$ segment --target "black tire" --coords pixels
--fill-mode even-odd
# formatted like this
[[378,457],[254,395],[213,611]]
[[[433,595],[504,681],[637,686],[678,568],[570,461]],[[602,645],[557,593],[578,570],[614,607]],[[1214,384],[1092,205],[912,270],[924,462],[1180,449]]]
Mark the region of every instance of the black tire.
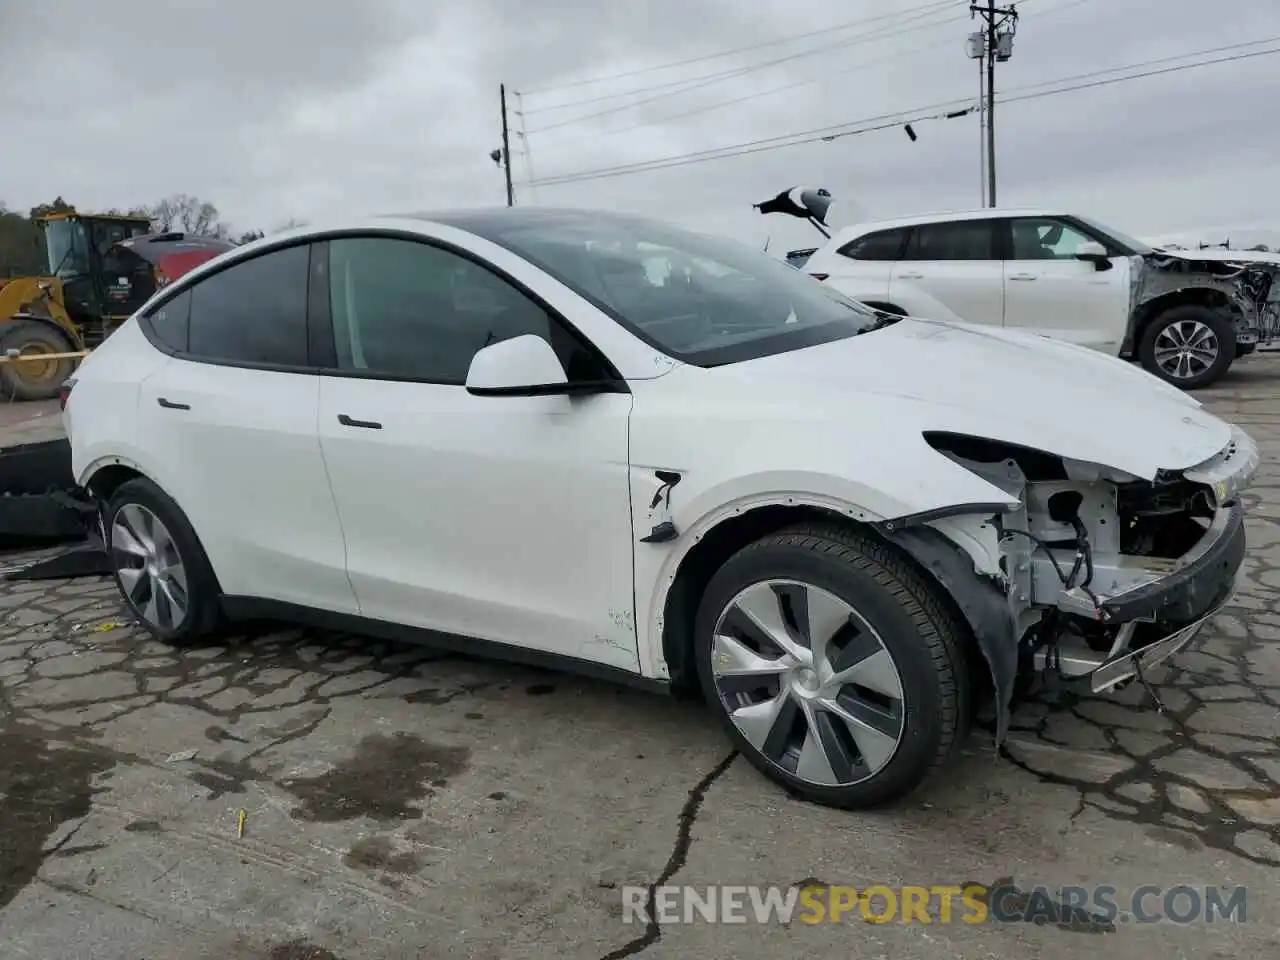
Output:
[[[898,551],[869,535],[834,525],[816,524],[795,527],[759,540],[732,556],[711,580],[699,608],[695,629],[695,657],[703,692],[736,746],[757,769],[795,795],[828,806],[847,809],[871,807],[903,798],[956,754],[969,729],[971,692],[963,630],[937,591]],[[712,671],[713,636],[723,610],[746,588],[770,580],[797,581],[826,592],[854,608],[879,637],[895,664],[902,689],[901,730],[895,751],[880,769],[858,782],[827,785],[805,781],[766,756],[745,737],[735,724]]]
[[[20,363],[11,361],[0,364],[0,389],[4,400],[34,401],[55,398],[61,385],[73,373],[76,363],[74,359],[66,358],[60,360]],[[19,354],[60,353],[74,352],[74,347],[70,339],[54,325],[37,320],[17,320],[0,326],[0,357],[10,350],[17,350]]]
[[[1173,385],[1189,390],[1206,387],[1220,379],[1230,366],[1236,355],[1234,321],[1216,310],[1194,305],[1185,305],[1172,308],[1154,317],[1144,329],[1138,348],[1138,359],[1147,371]],[[1201,323],[1211,331],[1216,341],[1216,356],[1208,366],[1194,368],[1189,376],[1178,377],[1163,369],[1156,360],[1155,354],[1157,343],[1163,333],[1177,324]]]
[[1237,343],[1235,349],[1236,358],[1251,355],[1256,351],[1257,345],[1256,343],[1249,343],[1245,344]]
[[[189,522],[177,504],[153,482],[145,478],[134,478],[117,488],[102,509],[103,534],[112,555],[113,574],[127,607],[136,620],[159,640],[177,646],[191,645],[210,635],[221,625],[220,588],[206,554]],[[169,628],[150,621],[123,584],[120,571],[123,561],[119,551],[112,548],[112,533],[118,514],[129,505],[138,505],[153,514],[167,530],[185,571],[187,605],[184,616]]]

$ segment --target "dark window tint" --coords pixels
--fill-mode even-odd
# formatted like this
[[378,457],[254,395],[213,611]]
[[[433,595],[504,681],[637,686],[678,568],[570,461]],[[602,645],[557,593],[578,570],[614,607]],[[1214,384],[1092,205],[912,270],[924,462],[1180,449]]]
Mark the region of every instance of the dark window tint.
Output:
[[557,325],[537,303],[490,270],[453,252],[408,240],[366,237],[330,241],[330,294],[338,368],[409,377],[437,383],[464,383],[473,356],[484,346],[525,334],[536,334],[554,345],[565,362],[564,344]]
[[851,259],[871,261],[887,261],[899,259],[902,254],[906,233],[906,229],[894,229],[868,234],[849,243],[839,250],[840,254]]
[[188,348],[188,327],[192,296],[192,292],[188,289],[176,297],[162,304],[149,315],[147,321],[155,338],[166,347],[177,352],[186,352]]
[[301,245],[268,253],[224,269],[193,286],[188,351],[197,358],[280,366],[305,366],[307,362],[306,310],[309,246]]
[[913,229],[904,259],[936,261],[949,260],[996,260],[994,220],[972,220],[920,225]]

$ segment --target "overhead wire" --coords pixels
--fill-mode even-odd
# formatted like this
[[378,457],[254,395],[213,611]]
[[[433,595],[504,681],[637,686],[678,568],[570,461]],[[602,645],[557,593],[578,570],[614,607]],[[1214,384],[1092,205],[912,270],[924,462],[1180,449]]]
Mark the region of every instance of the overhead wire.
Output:
[[[817,142],[828,141],[903,125],[963,115],[977,110],[975,98],[970,97],[819,128],[662,158],[547,177],[531,181],[536,186],[563,184],[602,179],[723,159]],[[1279,36],[1167,57],[1012,88],[996,98],[998,104],[1010,104],[1230,62],[1280,54],[1280,48],[1253,51],[1111,77],[1102,75],[1218,52],[1280,41]],[[1035,88],[1064,83],[1068,84],[1044,91]]]
[[540,96],[547,93],[650,74],[785,44],[841,31],[926,10],[955,6],[954,0],[933,0],[920,5],[870,17],[862,18],[750,45],[692,57],[663,64],[639,68],[603,76],[582,79],[552,86],[519,90],[526,97]]
[[[864,33],[760,63],[751,64],[703,75],[671,81],[649,87],[577,101],[543,110],[600,103],[642,93],[654,93],[641,99],[611,106],[600,110],[528,129],[530,135],[580,123],[654,102],[815,55],[934,27],[947,26],[968,19],[963,16],[954,16],[928,23],[902,23],[895,29],[882,28],[877,32]],[[533,115],[534,110],[527,110],[525,116]]]
[[[554,141],[546,146],[564,146],[603,136],[610,136],[650,126],[679,120],[821,82],[835,76],[842,76],[861,71],[870,67],[953,44],[955,38],[948,37],[937,42],[909,48],[887,56],[826,72],[821,76],[794,81],[725,100],[703,105],[651,121],[643,121],[611,130],[597,131],[567,140]],[[574,124],[665,98],[656,96],[650,100],[624,105],[615,110],[609,110],[526,131],[526,136]],[[1072,0],[1061,5],[1045,9],[1037,15],[1044,16],[1097,0]],[[936,24],[916,24],[917,29],[953,23],[967,18],[954,17]],[[672,91],[673,96],[709,84],[700,84],[682,90]],[[895,34],[885,34],[863,39],[881,39]],[[1024,5],[1035,0],[1022,0]]]

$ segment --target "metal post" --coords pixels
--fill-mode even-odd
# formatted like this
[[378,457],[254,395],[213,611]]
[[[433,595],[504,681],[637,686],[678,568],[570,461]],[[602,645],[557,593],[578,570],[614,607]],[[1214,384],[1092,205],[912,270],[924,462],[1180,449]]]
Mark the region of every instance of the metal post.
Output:
[[514,206],[514,192],[513,187],[509,138],[508,115],[506,100],[505,84],[500,84],[500,98],[502,117],[502,158],[505,174],[506,194],[508,207]]
[[980,152],[980,185],[981,203],[982,207],[987,207],[988,187],[987,180],[986,107],[985,64],[983,58],[978,58],[979,72],[979,130]]
[[987,142],[988,206],[992,208],[997,206],[996,191],[995,123],[994,116],[995,92],[994,88],[997,35],[997,25],[995,0],[988,0],[987,7],[986,86],[987,108],[986,112]]

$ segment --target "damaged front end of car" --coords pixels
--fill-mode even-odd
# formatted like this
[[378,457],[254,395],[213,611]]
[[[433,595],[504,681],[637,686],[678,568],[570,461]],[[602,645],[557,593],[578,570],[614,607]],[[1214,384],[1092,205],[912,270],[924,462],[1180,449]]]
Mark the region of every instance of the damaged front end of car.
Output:
[[925,434],[931,448],[1018,500],[1017,507],[996,513],[968,512],[918,523],[884,525],[883,534],[915,557],[945,586],[972,629],[992,675],[999,741],[1006,734],[1016,681],[1045,673],[1088,685],[1097,694],[1137,680],[1147,686],[1144,672],[1181,651],[1228,601],[1245,554],[1244,512],[1240,498],[1259,466],[1258,446],[1245,432],[1233,427],[1230,443],[1210,459],[1186,469],[1160,471],[1152,480],[1010,444],[947,433]]
[[1222,251],[1179,251],[1157,250],[1133,257],[1130,323],[1123,351],[1133,351],[1145,321],[1173,303],[1194,303],[1223,310],[1234,320],[1237,346],[1267,345],[1280,339],[1280,262],[1249,259],[1246,252]]

